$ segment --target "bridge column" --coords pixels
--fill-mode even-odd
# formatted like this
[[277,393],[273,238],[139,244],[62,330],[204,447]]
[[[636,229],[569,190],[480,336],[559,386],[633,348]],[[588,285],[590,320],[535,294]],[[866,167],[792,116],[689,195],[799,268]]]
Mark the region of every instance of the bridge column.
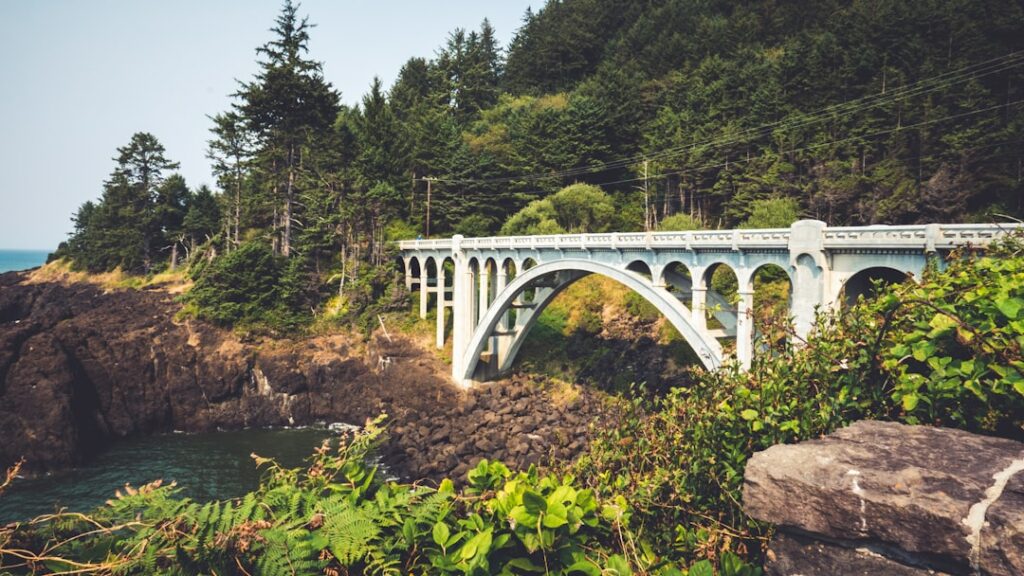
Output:
[[[499,320],[496,329],[503,334],[492,338],[490,348],[496,356],[498,366],[504,357],[506,351],[511,343],[512,339],[510,335],[504,333],[509,331],[509,313],[506,311]],[[497,264],[494,295],[496,301],[498,295],[502,293],[507,284],[507,273],[503,265]]]
[[411,268],[410,266],[411,262],[411,258],[405,257],[407,258],[403,258],[404,268],[405,282],[406,290],[411,292],[413,283],[413,278]]
[[707,289],[703,287],[697,288],[697,287],[692,288],[691,306],[692,322],[695,328],[699,331],[706,331],[707,327],[706,315],[705,311],[706,305]]
[[445,275],[443,262],[437,265],[436,282],[436,311],[437,315],[436,322],[436,347],[440,349],[444,348],[445,334],[445,316],[446,298]]
[[831,279],[830,263],[824,249],[825,222],[813,220],[801,220],[791,225],[789,242],[790,264],[793,270],[791,315],[794,319],[794,332],[800,338],[805,338],[813,328],[817,310],[820,306],[829,305],[825,298],[826,288]]
[[488,308],[489,290],[489,268],[484,260],[479,267],[479,272],[480,276],[479,281],[478,305],[474,321],[474,326],[477,326],[485,314]]
[[466,349],[473,333],[473,321],[472,316],[474,275],[461,249],[462,235],[455,235],[452,239],[452,247],[455,264],[455,271],[453,281],[453,297],[452,301],[453,325],[452,371],[454,382],[466,388],[471,383],[464,379],[463,375],[466,365]]
[[749,289],[738,291],[738,297],[736,323],[736,355],[741,367],[745,370],[750,368],[753,354],[753,291]]
[[429,293],[428,280],[428,274],[425,262],[422,262],[420,268],[419,288],[420,292],[419,297],[419,315],[421,319],[426,319],[427,313]]

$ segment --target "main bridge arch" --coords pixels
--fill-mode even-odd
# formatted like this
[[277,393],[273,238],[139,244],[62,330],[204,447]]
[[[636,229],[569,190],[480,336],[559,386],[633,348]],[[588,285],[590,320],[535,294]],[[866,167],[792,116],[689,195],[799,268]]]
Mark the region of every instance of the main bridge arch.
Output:
[[[693,323],[691,311],[665,287],[655,285],[650,278],[639,272],[592,260],[565,259],[539,264],[523,271],[500,291],[486,311],[481,310],[461,359],[456,358],[458,374],[463,381],[484,380],[510,369],[527,335],[545,308],[560,293],[576,281],[592,274],[600,275],[616,281],[636,292],[658,309],[690,345],[707,368],[716,368],[722,363],[722,349],[717,340]],[[533,289],[533,298],[528,302],[523,299],[527,291]],[[514,322],[510,317],[513,310],[517,313]]]

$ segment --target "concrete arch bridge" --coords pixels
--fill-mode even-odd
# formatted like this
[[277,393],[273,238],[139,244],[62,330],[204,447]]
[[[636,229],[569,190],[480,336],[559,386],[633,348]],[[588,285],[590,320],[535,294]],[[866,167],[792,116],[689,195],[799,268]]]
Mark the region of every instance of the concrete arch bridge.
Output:
[[[848,227],[828,227],[821,221],[802,220],[785,229],[559,235],[418,240],[400,242],[400,252],[407,288],[419,291],[419,312],[425,318],[433,294],[437,313],[437,347],[445,346],[447,309],[451,312],[454,380],[465,386],[490,379],[510,370],[524,340],[546,306],[566,287],[591,273],[605,276],[625,285],[654,305],[687,341],[707,368],[719,367],[725,360],[721,340],[735,338],[735,360],[748,368],[755,348],[752,318],[754,277],[768,266],[790,281],[790,312],[797,335],[804,336],[811,330],[817,308],[832,308],[869,290],[873,279],[893,280],[920,276],[931,258],[941,266],[952,249],[965,246],[980,247],[1019,228],[1014,225],[980,224]],[[733,271],[738,287],[732,300],[711,289],[711,277],[721,266]]]

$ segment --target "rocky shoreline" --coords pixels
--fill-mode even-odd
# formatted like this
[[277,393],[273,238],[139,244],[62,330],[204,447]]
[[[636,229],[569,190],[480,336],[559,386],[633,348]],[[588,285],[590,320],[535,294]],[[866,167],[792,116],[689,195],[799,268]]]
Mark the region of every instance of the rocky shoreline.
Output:
[[[591,424],[605,409],[598,393],[575,387],[562,391],[516,379],[466,392],[453,386],[444,375],[448,368],[432,353],[405,337],[362,339],[347,335],[319,336],[295,340],[243,339],[230,332],[192,319],[176,320],[181,304],[167,290],[105,290],[89,283],[27,282],[24,273],[0,273],[0,439],[0,467],[25,457],[29,471],[51,471],[80,464],[119,439],[174,430],[192,432],[265,426],[306,425],[321,421],[362,422],[383,412],[388,414],[391,439],[384,449],[385,462],[407,479],[458,477],[481,458],[500,459],[517,466],[575,457],[587,445]],[[380,368],[381,356],[393,359],[388,367]]]
[[617,410],[600,393],[581,387],[566,387],[547,382],[535,382],[514,376],[509,380],[480,387],[464,394],[458,403],[428,413],[414,412],[391,428],[391,439],[383,455],[390,468],[407,478],[424,478],[436,480],[441,478],[464,479],[467,471],[482,458],[499,460],[517,469],[526,469],[531,465],[571,461],[580,455],[590,443],[599,421],[606,426]]

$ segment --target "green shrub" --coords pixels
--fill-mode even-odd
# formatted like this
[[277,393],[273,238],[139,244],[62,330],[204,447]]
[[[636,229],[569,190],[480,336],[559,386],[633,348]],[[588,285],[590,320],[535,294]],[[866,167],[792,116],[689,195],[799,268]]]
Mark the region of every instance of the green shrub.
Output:
[[[258,489],[234,500],[199,503],[180,497],[174,485],[162,486],[157,482],[136,489],[129,486],[92,514],[62,513],[0,528],[0,570],[22,570],[39,567],[52,571],[73,570],[77,573],[167,574],[455,574],[470,575],[507,574],[630,574],[636,572],[682,575],[681,571],[660,563],[655,555],[634,544],[635,536],[624,531],[632,511],[621,496],[599,501],[591,490],[576,487],[573,478],[540,475],[535,468],[515,473],[500,463],[484,460],[468,473],[467,486],[459,493],[447,479],[438,489],[381,481],[377,469],[368,462],[383,433],[376,423],[371,423],[334,451],[326,442],[314,455],[307,469],[285,469],[269,459],[253,456],[266,471]],[[728,556],[722,560],[723,575],[756,576],[757,571]],[[690,574],[712,574],[709,562],[692,568]]]
[[[928,269],[920,284],[908,283],[880,289],[880,298],[861,302],[838,315],[822,316],[805,344],[794,349],[784,340],[770,339],[747,373],[731,367],[712,372],[695,369],[691,387],[674,389],[665,398],[634,400],[634,408],[617,429],[606,431],[572,470],[599,495],[622,494],[634,509],[632,531],[648,535],[656,549],[674,548],[682,557],[713,557],[726,548],[756,557],[763,530],[744,516],[739,503],[745,463],[752,453],[777,444],[816,438],[858,419],[889,419],[910,423],[942,425],[1024,439],[1024,259],[1016,242],[992,249],[987,257],[954,255],[947,270]],[[776,328],[761,327],[763,334]]]
[[190,308],[200,317],[224,326],[257,327],[292,330],[308,322],[310,315],[306,305],[308,301],[308,288],[298,258],[288,259],[276,256],[269,247],[260,242],[252,241],[241,245],[237,250],[216,259],[197,274],[194,288],[184,297]]
[[662,231],[688,231],[699,230],[703,228],[701,222],[691,215],[683,213],[678,213],[664,218],[658,225],[658,229]]

